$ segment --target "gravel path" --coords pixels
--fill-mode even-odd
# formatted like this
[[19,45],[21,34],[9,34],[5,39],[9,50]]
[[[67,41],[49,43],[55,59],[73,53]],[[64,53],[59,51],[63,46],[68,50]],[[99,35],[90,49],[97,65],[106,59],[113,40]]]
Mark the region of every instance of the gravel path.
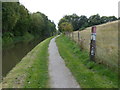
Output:
[[65,63],[61,56],[60,55],[58,51],[58,49],[56,45],[55,38],[53,38],[50,43],[49,46],[49,68],[50,82],[50,87],[53,88],[80,88],[80,87],[74,78],[69,70],[65,65]]

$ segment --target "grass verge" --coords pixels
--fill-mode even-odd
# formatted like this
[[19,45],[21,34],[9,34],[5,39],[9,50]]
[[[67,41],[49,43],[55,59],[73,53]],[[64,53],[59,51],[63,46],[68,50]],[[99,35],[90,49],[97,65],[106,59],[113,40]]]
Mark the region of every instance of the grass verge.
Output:
[[51,39],[52,38],[49,38],[45,40],[39,44],[22,59],[21,62],[16,65],[9,73],[4,79],[1,85],[2,85],[3,88],[46,88],[48,84],[48,78],[49,80],[48,73],[48,46]]
[[109,69],[107,68],[103,65],[95,63],[89,60],[89,56],[88,52],[84,51],[80,51],[80,47],[74,42],[70,40],[70,39],[63,35],[59,37],[56,40],[56,41],[60,54],[65,61],[66,65],[70,70],[76,79],[79,84],[80,84],[81,88],[118,88],[118,74],[114,72],[113,72]]
[[[118,33],[119,31],[118,26],[118,22],[120,21],[112,21],[114,22],[109,22],[104,24],[98,25],[95,27],[97,28],[96,33],[96,62],[101,63],[105,65],[114,70],[118,71],[118,59],[119,61],[118,56]],[[91,34],[91,28],[93,27],[89,27],[83,30],[84,31],[79,31],[80,35],[81,42],[78,43],[82,45],[81,46],[88,51],[89,51]],[[77,43],[78,41],[78,31],[73,32],[74,34],[74,39]]]

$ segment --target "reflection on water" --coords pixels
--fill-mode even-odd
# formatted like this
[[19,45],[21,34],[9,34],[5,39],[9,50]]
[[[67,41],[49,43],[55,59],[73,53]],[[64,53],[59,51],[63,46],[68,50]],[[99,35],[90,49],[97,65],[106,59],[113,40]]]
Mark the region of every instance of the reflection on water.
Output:
[[2,52],[2,75],[3,77],[18,63],[19,63],[20,60],[32,49],[39,43],[41,43],[39,42],[43,40],[37,40],[39,39],[35,40],[34,40],[27,43],[23,42],[17,43],[14,45],[14,47],[8,49],[7,47],[7,49],[3,49]]

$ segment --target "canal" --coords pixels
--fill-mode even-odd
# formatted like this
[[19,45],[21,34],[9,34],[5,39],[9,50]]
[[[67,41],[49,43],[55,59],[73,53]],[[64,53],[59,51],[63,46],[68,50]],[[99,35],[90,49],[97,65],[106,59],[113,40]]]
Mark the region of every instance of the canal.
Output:
[[14,67],[15,67],[16,64],[20,62],[23,57],[34,48],[37,44],[41,42],[43,40],[35,39],[29,42],[21,42],[14,44],[14,46],[10,48],[3,48],[2,51],[2,76],[5,77],[10,70]]

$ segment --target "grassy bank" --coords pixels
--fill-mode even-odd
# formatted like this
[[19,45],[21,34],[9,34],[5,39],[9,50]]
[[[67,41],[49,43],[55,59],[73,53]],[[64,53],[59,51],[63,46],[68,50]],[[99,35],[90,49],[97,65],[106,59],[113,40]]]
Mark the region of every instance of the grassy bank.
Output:
[[43,88],[47,87],[48,83],[48,78],[49,80],[48,75],[48,46],[51,39],[52,38],[49,38],[45,40],[39,44],[31,51],[21,60],[21,62],[16,65],[8,74],[4,79],[2,84],[3,88]]
[[84,88],[117,88],[118,86],[118,77],[117,73],[113,72],[104,66],[100,64],[95,63],[90,61],[89,58],[88,53],[85,51],[80,51],[80,50],[79,46],[68,38],[66,36],[62,35],[63,36],[58,37],[56,41],[57,43],[57,44],[60,54],[64,59],[67,66],[73,74],[77,81],[83,89]]
[[[96,59],[97,57],[96,61],[104,64],[107,65],[115,70],[116,69],[117,71],[118,67],[118,21],[113,21],[115,22],[110,22],[105,24],[97,25],[96,38]],[[89,51],[90,44],[91,32],[91,27],[89,27],[82,31],[80,31],[80,38],[82,42],[82,47],[88,51]],[[78,41],[78,31],[74,32],[74,39],[77,43]]]

